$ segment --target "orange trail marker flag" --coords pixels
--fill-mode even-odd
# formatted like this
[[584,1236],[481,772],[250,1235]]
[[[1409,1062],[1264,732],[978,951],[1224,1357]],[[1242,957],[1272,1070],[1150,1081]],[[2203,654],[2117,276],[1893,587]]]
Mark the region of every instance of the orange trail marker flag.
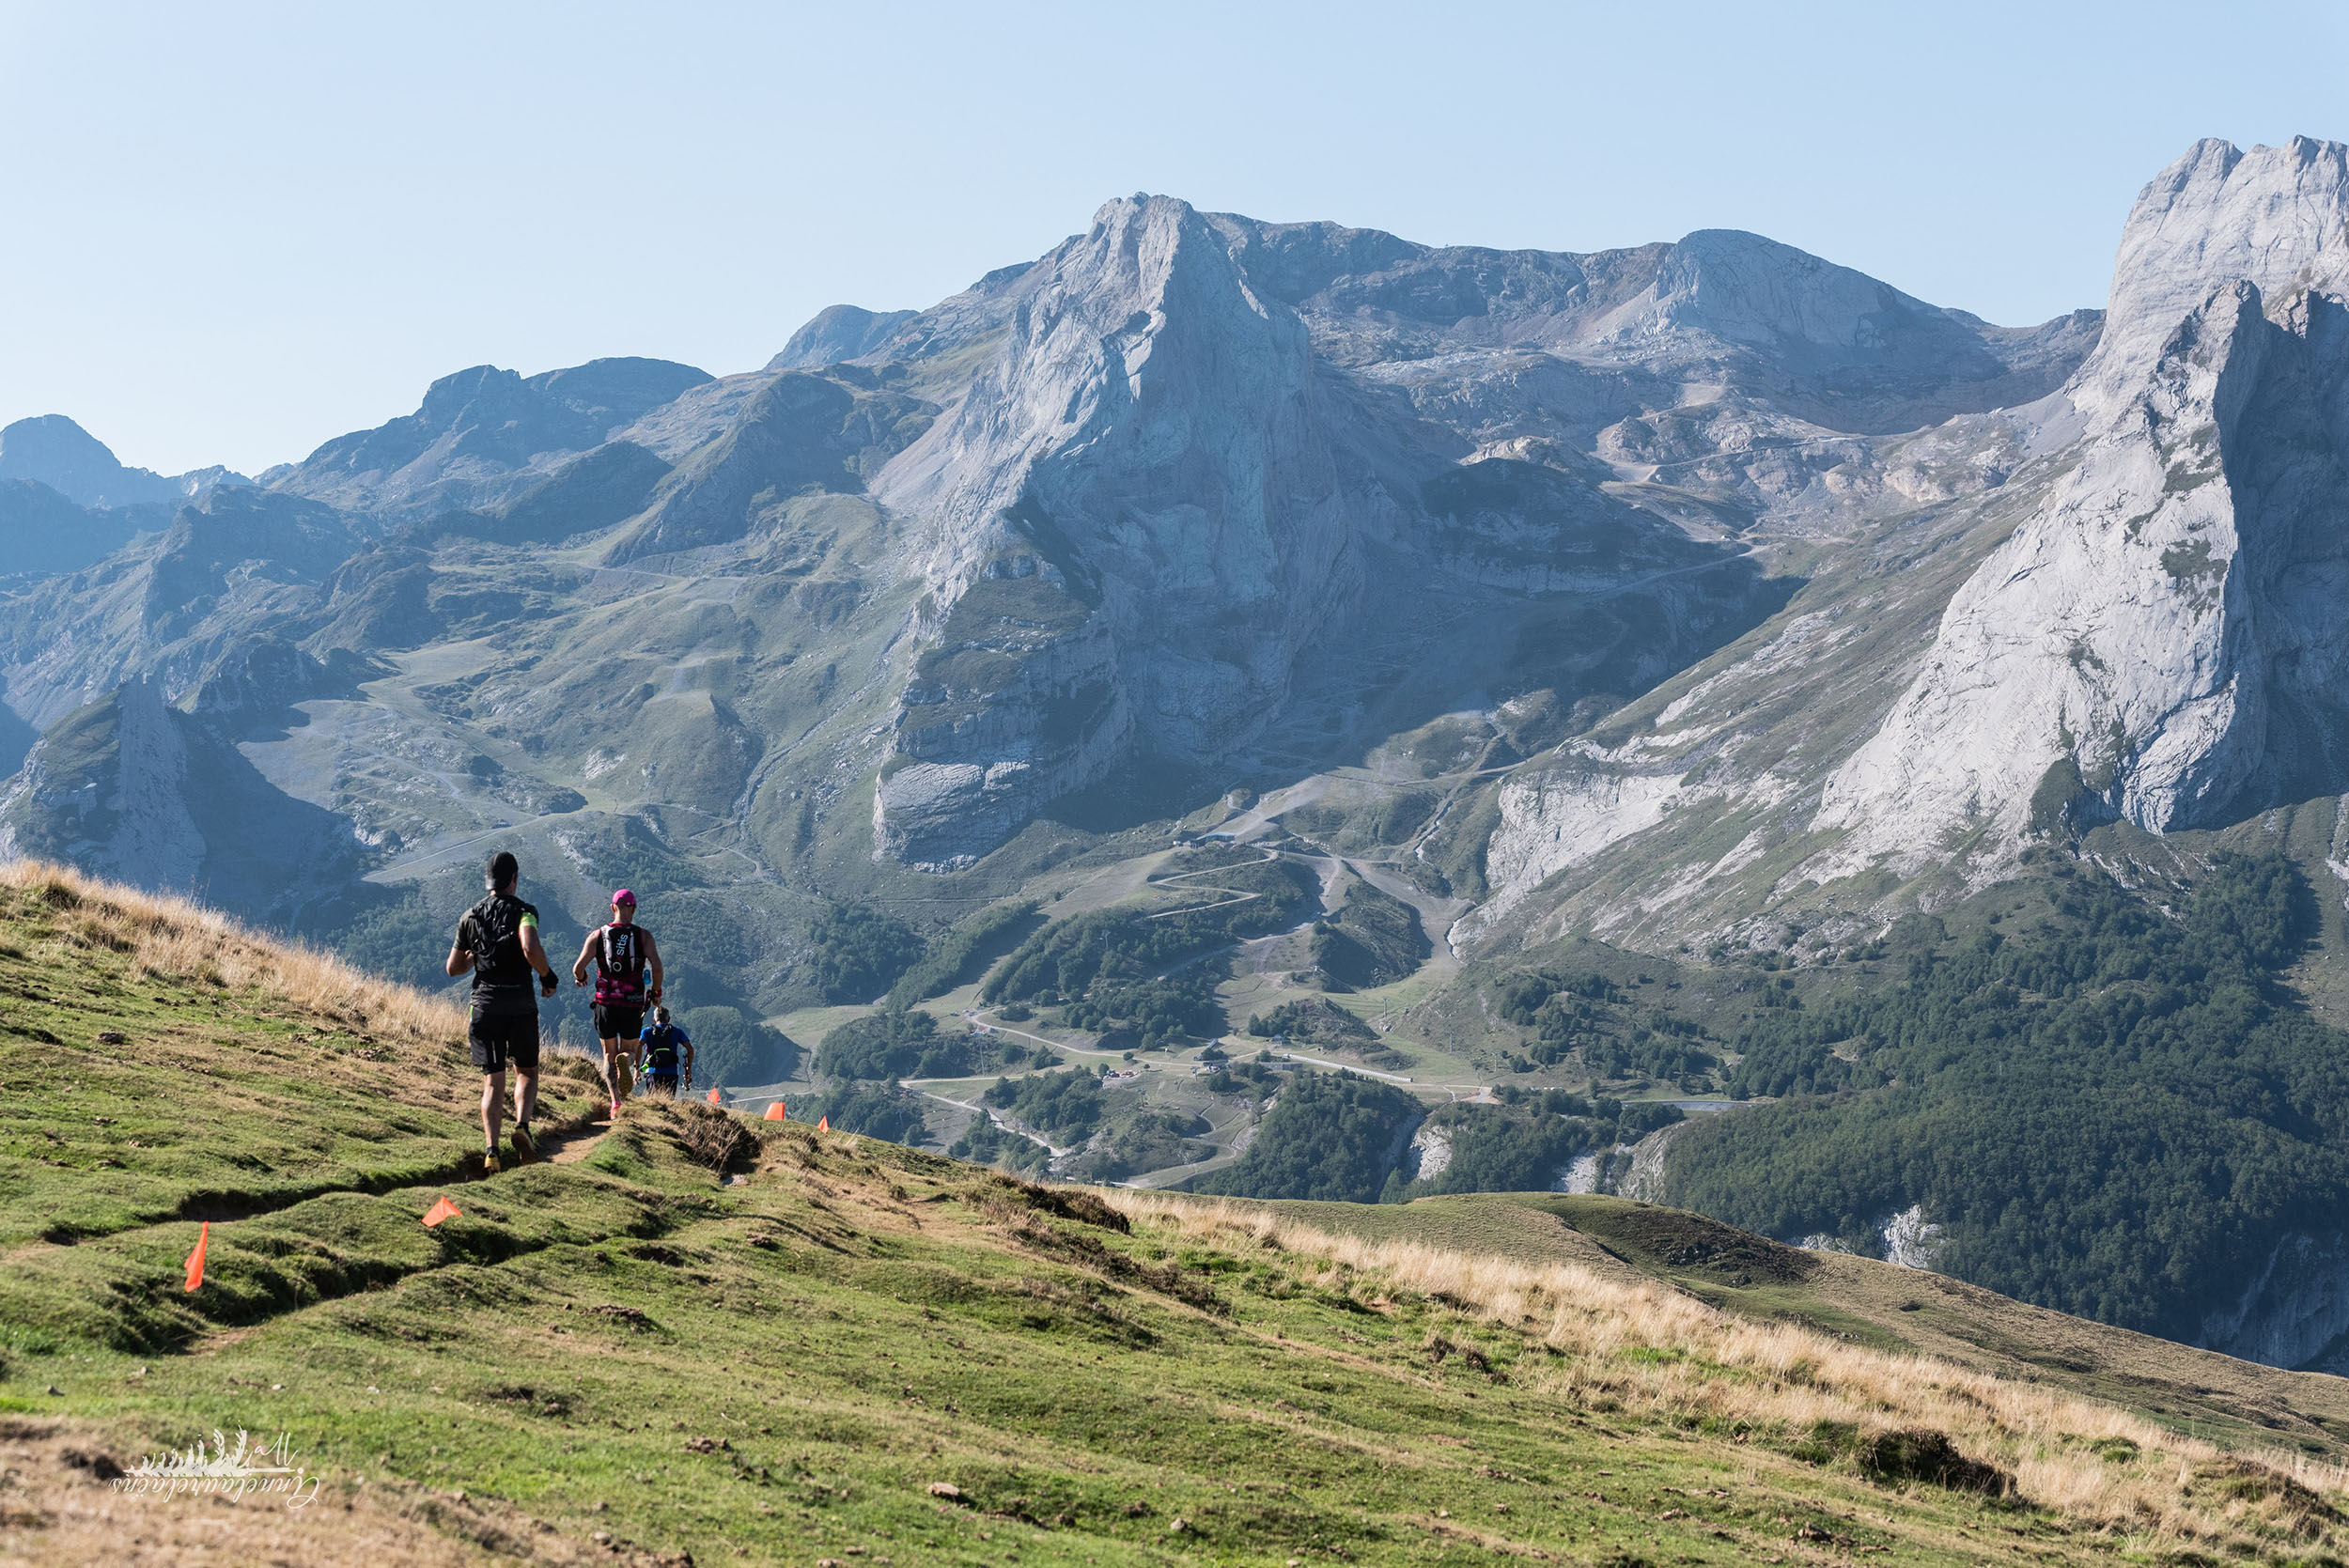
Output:
[[707,1098],[708,1103],[715,1104],[722,1103],[721,1090],[713,1086],[708,1093]]
[[819,1118],[817,1131],[829,1131],[828,1113]]
[[765,1121],[787,1121],[787,1114],[784,1101],[779,1098],[770,1103],[763,1117]]
[[448,1219],[461,1217],[462,1211],[443,1195],[422,1218],[422,1222],[427,1228],[436,1227]]
[[192,1293],[200,1287],[203,1281],[206,1254],[209,1236],[209,1221],[202,1223],[198,1240],[186,1262],[185,1290]]

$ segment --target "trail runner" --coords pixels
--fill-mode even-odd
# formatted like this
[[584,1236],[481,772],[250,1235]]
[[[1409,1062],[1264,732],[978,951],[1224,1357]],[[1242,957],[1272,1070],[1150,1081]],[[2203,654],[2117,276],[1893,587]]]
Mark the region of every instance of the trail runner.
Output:
[[539,940],[537,910],[516,895],[520,868],[513,853],[502,850],[490,856],[485,871],[490,893],[460,919],[445,968],[451,977],[474,973],[469,1035],[473,1063],[483,1073],[481,1110],[485,1175],[499,1172],[498,1141],[508,1063],[515,1070],[513,1151],[516,1163],[526,1163],[537,1156],[529,1126],[537,1094],[539,1048],[537,1001],[530,984],[535,971],[543,994],[552,998],[559,982]]
[[664,1003],[654,1008],[654,1020],[643,1029],[636,1058],[647,1093],[676,1097],[681,1090],[692,1087],[693,1046],[684,1028],[672,1022],[669,1009]]
[[[612,895],[613,922],[588,935],[572,970],[576,985],[585,986],[591,958],[598,969],[592,1006],[596,1032],[602,1047],[611,1118],[616,1122],[622,1102],[631,1091],[628,1076],[647,1001],[659,1001],[662,992],[662,963],[651,934],[634,924],[636,896],[624,887]],[[630,1056],[624,1060],[618,1044],[623,1038],[630,1042]]]

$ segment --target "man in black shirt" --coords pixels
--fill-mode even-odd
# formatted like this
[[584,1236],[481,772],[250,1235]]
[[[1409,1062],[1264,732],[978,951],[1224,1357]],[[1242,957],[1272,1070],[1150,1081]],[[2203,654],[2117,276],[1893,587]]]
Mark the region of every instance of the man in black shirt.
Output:
[[491,857],[486,869],[490,894],[462,916],[445,967],[449,976],[474,973],[470,1038],[473,1062],[484,1074],[481,1108],[485,1174],[500,1171],[497,1149],[506,1076],[509,1060],[516,1073],[513,1150],[518,1164],[536,1157],[528,1125],[535,1105],[538,1060],[537,1005],[530,982],[535,970],[543,994],[552,996],[558,981],[539,940],[537,910],[514,895],[520,871],[514,854],[501,850]]

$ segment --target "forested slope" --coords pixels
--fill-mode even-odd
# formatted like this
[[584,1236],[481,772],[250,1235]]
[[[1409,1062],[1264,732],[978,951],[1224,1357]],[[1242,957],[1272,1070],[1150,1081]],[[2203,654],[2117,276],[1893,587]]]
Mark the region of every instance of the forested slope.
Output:
[[1828,1235],[1874,1250],[1891,1214],[1917,1203],[1937,1229],[1925,1243],[1937,1266],[2008,1294],[2108,1322],[2193,1339],[2209,1312],[2231,1304],[2286,1234],[2328,1221],[2349,1196],[2349,1033],[2314,1020],[2282,981],[2313,930],[2313,895],[2288,860],[2219,853],[2197,882],[2123,888],[2092,863],[2052,862],[2058,890],[2046,913],[1908,958],[1904,977],[1886,987],[1756,1014],[1738,1040],[1733,1094],[1784,1098],[1688,1129],[1673,1144],[1668,1190],[1674,1201],[1775,1236]]

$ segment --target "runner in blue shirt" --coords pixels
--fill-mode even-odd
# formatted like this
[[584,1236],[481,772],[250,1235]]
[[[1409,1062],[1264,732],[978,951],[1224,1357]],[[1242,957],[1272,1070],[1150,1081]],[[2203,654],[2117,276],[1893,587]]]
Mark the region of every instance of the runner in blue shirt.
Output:
[[692,1085],[693,1047],[684,1029],[671,1020],[670,1010],[663,1004],[655,1008],[654,1021],[643,1028],[638,1043],[637,1064],[647,1093],[665,1094],[672,1097]]

